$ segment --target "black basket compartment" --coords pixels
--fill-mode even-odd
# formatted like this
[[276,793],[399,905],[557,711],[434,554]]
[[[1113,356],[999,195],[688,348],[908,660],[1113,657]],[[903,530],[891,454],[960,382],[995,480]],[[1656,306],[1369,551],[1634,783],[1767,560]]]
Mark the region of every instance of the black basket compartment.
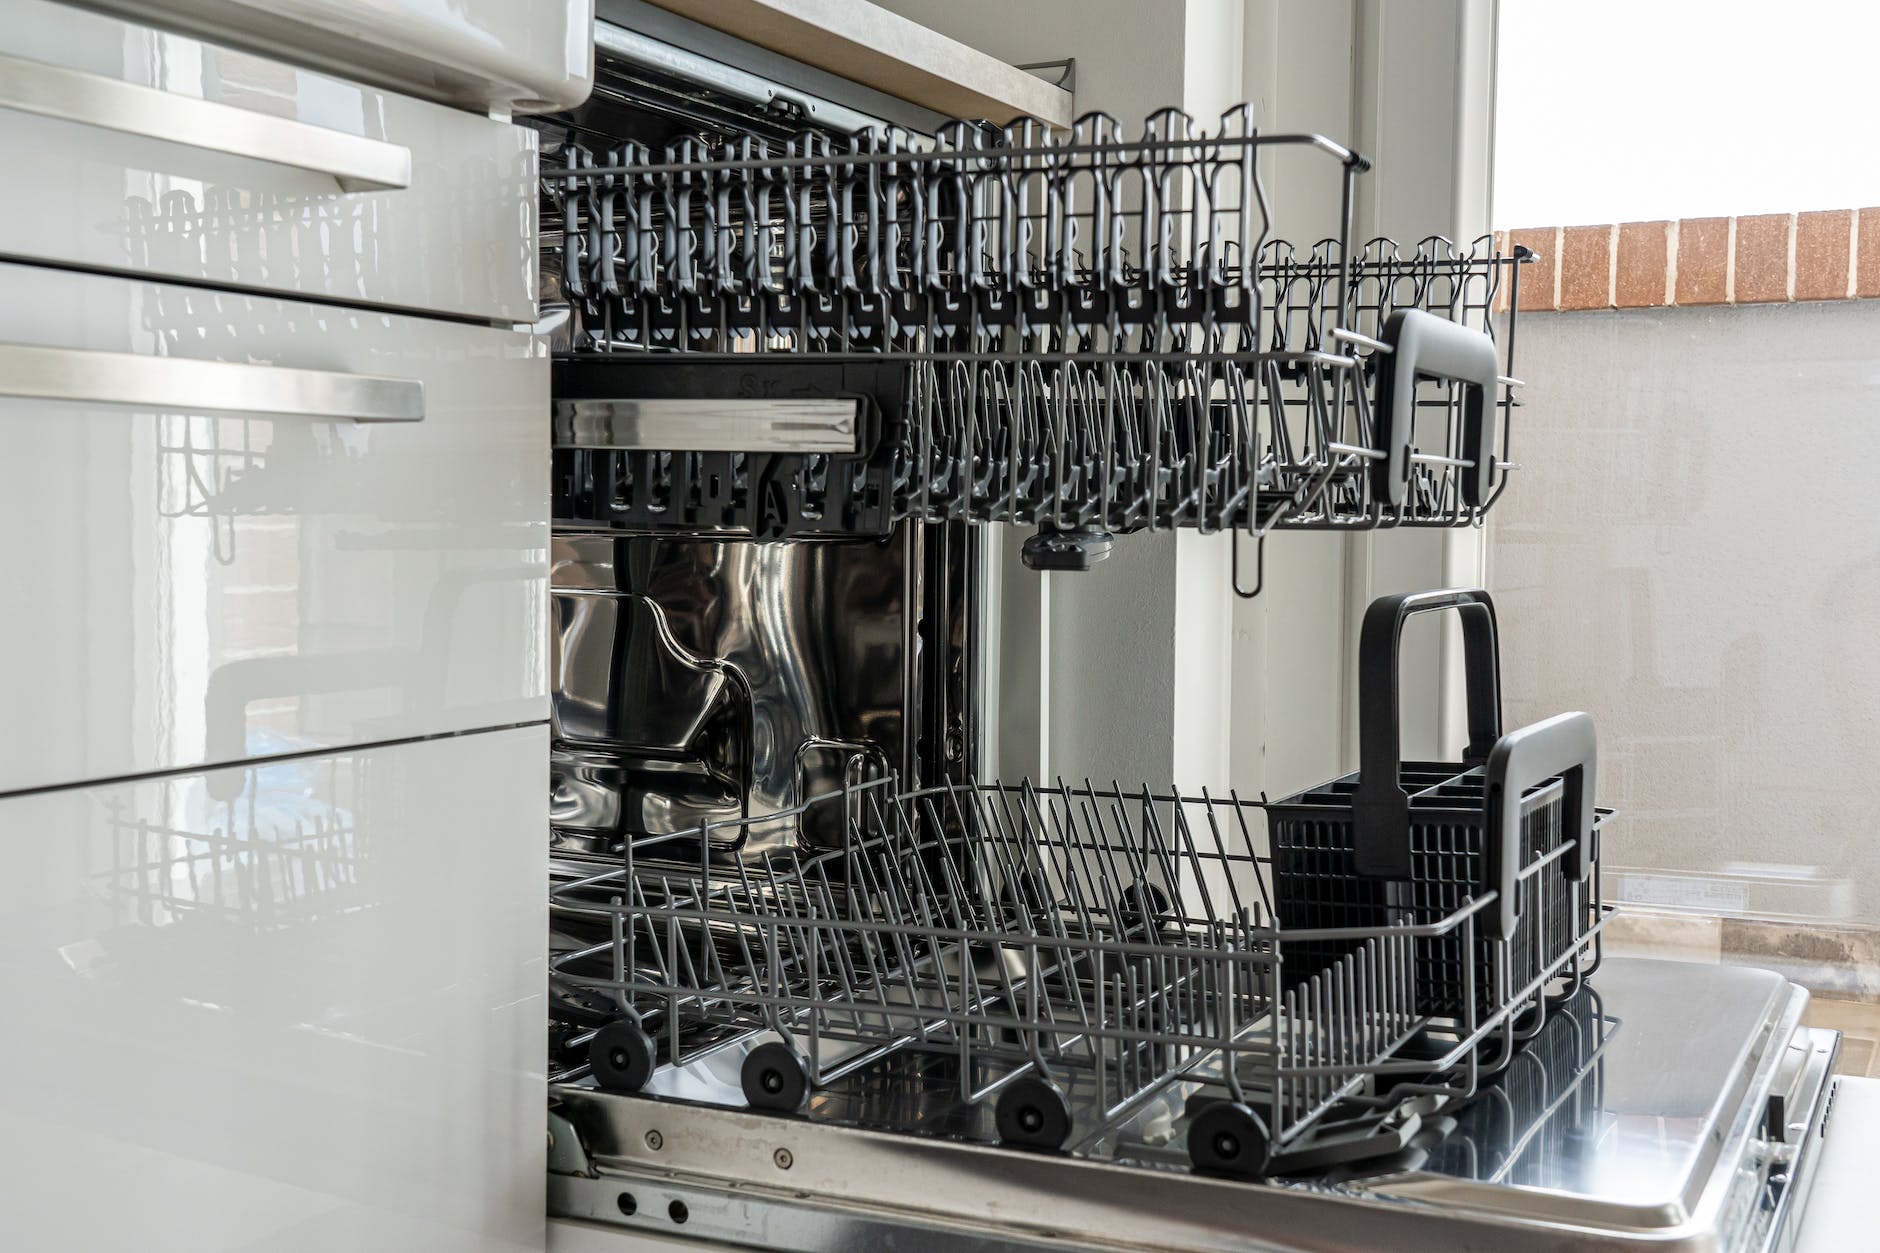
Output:
[[[1360,777],[1356,773],[1274,803],[1269,812],[1276,911],[1282,930],[1435,924],[1482,894],[1488,879],[1484,771],[1451,763],[1405,763],[1402,776],[1412,793],[1411,843],[1412,873],[1408,880],[1383,879],[1359,873],[1350,798]],[[1565,858],[1557,858],[1519,880],[1516,929],[1504,942],[1476,929],[1472,964],[1464,960],[1462,932],[1416,940],[1418,1002],[1425,1014],[1460,1020],[1468,1018],[1468,970],[1475,969],[1474,1021],[1481,1022],[1505,1007],[1499,984],[1518,993],[1574,947],[1585,929],[1583,894],[1569,877]],[[1561,846],[1564,785],[1558,776],[1528,790],[1522,802],[1522,871]],[[1306,979],[1350,949],[1346,943],[1304,941],[1288,946],[1288,982]]]
[[[1464,1035],[1543,996],[1546,975],[1566,969],[1590,928],[1597,845],[1593,800],[1597,748],[1592,720],[1584,713],[1562,714],[1505,734],[1500,720],[1498,635],[1493,600],[1481,589],[1448,589],[1382,597],[1366,611],[1359,644],[1360,770],[1272,804],[1268,812],[1276,914],[1282,931],[1438,925],[1473,903],[1477,908],[1461,926],[1415,939],[1415,981],[1421,1013],[1460,1024]],[[1458,762],[1402,761],[1399,723],[1400,641],[1408,617],[1432,611],[1455,611],[1462,626],[1468,746]],[[1289,982],[1309,977],[1350,949],[1345,940],[1309,938],[1290,944]]]

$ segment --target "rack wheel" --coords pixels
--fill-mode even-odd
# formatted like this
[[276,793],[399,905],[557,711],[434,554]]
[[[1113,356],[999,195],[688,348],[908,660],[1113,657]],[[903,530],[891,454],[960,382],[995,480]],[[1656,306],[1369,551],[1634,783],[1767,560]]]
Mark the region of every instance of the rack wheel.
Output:
[[651,1077],[656,1066],[657,1050],[653,1038],[633,1020],[621,1018],[599,1027],[588,1046],[588,1061],[597,1085],[610,1091],[636,1092],[642,1089]]
[[1118,921],[1123,939],[1152,938],[1162,930],[1163,922],[1173,911],[1173,903],[1168,893],[1157,884],[1139,880],[1124,888],[1119,894]]
[[1042,917],[1052,905],[1040,877],[1025,869],[1018,869],[1003,885],[1000,892],[1000,902],[1013,920],[1028,916],[1034,918]]
[[1037,1075],[1026,1075],[1007,1085],[998,1096],[995,1111],[998,1134],[1003,1144],[1060,1151],[1070,1137],[1073,1124],[1067,1097],[1057,1085]]
[[757,1046],[746,1056],[741,1069],[741,1084],[748,1103],[754,1108],[785,1112],[799,1112],[806,1106],[811,1085],[808,1060],[791,1045],[780,1041],[771,1041]]
[[1245,1104],[1223,1100],[1209,1102],[1192,1120],[1188,1133],[1189,1156],[1194,1165],[1203,1171],[1246,1177],[1258,1177],[1266,1174],[1270,1144],[1267,1130],[1258,1115]]

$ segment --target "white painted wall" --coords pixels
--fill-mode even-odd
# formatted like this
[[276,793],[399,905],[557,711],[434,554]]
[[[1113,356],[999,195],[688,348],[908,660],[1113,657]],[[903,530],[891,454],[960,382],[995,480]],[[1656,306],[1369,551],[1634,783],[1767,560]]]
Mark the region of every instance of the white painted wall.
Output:
[[[1466,241],[1488,230],[1496,10],[1494,0],[1422,0],[1414,5],[1373,0],[1253,0],[1245,32],[1248,79],[1271,130],[1315,130],[1344,140],[1373,159],[1374,170],[1359,180],[1353,240],[1383,235],[1410,242],[1435,233]],[[1356,766],[1356,649],[1358,621],[1372,598],[1395,591],[1481,582],[1479,535],[1447,531],[1347,536],[1284,534],[1268,544],[1268,592],[1236,607],[1235,722],[1246,730],[1235,745],[1236,778],[1257,778],[1273,793],[1284,793]],[[1406,635],[1403,672],[1404,750],[1411,756],[1442,754],[1461,743],[1458,636],[1452,625],[1420,621]],[[1331,218],[1331,191],[1276,177],[1277,225],[1289,238],[1315,238]]]
[[[1298,0],[1254,0],[1245,28],[1247,85],[1271,129],[1316,131],[1342,138],[1374,159],[1375,169],[1360,180],[1353,238],[1387,235],[1410,242],[1435,233],[1468,240],[1487,230],[1491,173],[1495,6],[1491,0],[1448,0],[1410,5],[1371,0],[1311,4]],[[1356,765],[1356,641],[1362,611],[1374,597],[1399,590],[1481,582],[1481,545],[1475,532],[1396,532],[1371,536],[1281,535],[1268,545],[1268,591],[1235,609],[1235,775],[1282,794]],[[1405,752],[1425,756],[1455,749],[1461,738],[1458,638],[1452,626],[1423,621],[1406,633],[1404,672]],[[1276,226],[1291,239],[1315,237],[1329,218],[1331,190],[1276,177]]]
[[[1019,680],[1003,684],[997,764],[1001,774],[1157,783],[1228,782],[1233,645],[1225,544],[1190,535],[1123,536],[1109,559],[1088,574],[1035,574],[1018,565],[1019,534],[1005,533],[996,541],[1004,553],[1000,671]],[[886,6],[1016,64],[1075,57],[1078,109],[1108,111],[1132,129],[1157,109],[1176,104],[1201,117],[1212,117],[1241,98],[1240,0],[1176,0],[1151,5],[1129,0],[892,0]]]
[[[1497,0],[1445,0],[1441,3],[1358,0],[1355,9],[1354,143],[1377,163],[1373,175],[1360,182],[1356,235],[1360,239],[1383,235],[1410,242],[1435,234],[1463,242],[1489,230],[1493,167]],[[1483,580],[1483,548],[1478,531],[1393,531],[1352,540],[1347,646],[1355,654],[1358,614],[1376,596],[1422,588],[1479,585]],[[1407,757],[1448,757],[1464,743],[1459,631],[1452,620],[1423,620],[1407,629],[1403,666],[1404,751]],[[1354,718],[1345,727],[1346,761],[1355,765],[1356,727]]]

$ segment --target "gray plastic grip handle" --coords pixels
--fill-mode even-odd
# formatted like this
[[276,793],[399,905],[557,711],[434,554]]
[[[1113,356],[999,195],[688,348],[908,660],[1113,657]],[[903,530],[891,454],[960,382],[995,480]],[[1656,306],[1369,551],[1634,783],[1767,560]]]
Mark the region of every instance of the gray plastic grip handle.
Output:
[[1512,935],[1518,916],[1517,880],[1523,865],[1521,803],[1525,791],[1555,776],[1563,776],[1562,840],[1573,840],[1573,847],[1565,856],[1565,874],[1581,882],[1590,874],[1593,859],[1589,856],[1595,819],[1596,735],[1593,719],[1583,711],[1557,715],[1502,736],[1490,753],[1486,769],[1487,839],[1485,848],[1487,880],[1498,892],[1497,908],[1481,924],[1490,938],[1505,939]]
[[1463,386],[1463,426],[1461,455],[1472,463],[1462,471],[1462,500],[1473,508],[1484,505],[1492,492],[1495,459],[1493,423],[1487,419],[1499,385],[1500,369],[1494,341],[1485,333],[1422,310],[1407,309],[1392,313],[1379,337],[1393,348],[1390,357],[1380,364],[1374,403],[1381,432],[1380,447],[1387,455],[1373,464],[1373,490],[1378,498],[1396,506],[1406,500],[1412,469],[1411,453],[1416,441],[1416,383],[1419,377],[1453,381]]
[[1400,649],[1404,624],[1414,614],[1452,609],[1460,614],[1463,630],[1464,681],[1469,739],[1464,765],[1484,764],[1501,735],[1498,638],[1493,601],[1483,589],[1457,588],[1399,594],[1377,598],[1367,609],[1361,628],[1359,652],[1359,695],[1360,779],[1353,797],[1355,867],[1361,875],[1408,880],[1412,875],[1410,796],[1401,784]]

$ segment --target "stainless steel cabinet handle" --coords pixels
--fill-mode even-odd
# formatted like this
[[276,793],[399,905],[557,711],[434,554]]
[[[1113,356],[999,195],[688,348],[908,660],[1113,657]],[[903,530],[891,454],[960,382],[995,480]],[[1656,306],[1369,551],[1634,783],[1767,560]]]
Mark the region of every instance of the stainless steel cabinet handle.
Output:
[[225,412],[376,423],[419,421],[424,417],[423,382],[416,380],[294,368],[0,343],[0,397],[73,401],[180,412]]
[[0,106],[331,176],[345,192],[406,189],[411,183],[411,153],[404,146],[259,113],[226,104],[189,97],[55,65],[0,54]]

